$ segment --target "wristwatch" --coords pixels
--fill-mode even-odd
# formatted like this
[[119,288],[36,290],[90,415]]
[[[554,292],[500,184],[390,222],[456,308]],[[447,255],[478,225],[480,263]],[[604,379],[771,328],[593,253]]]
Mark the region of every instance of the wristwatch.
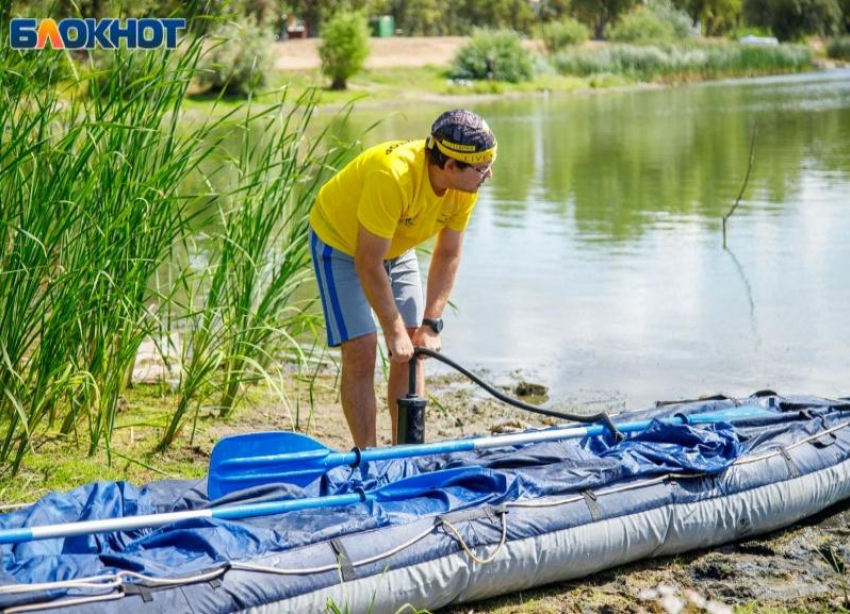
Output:
[[440,334],[442,331],[444,326],[443,321],[440,317],[440,319],[424,318],[422,324],[430,327],[436,334]]

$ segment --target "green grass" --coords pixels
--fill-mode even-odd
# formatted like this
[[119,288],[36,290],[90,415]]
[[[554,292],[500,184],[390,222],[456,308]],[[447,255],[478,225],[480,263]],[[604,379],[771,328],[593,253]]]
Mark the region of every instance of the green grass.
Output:
[[[214,442],[212,437],[205,435],[199,437],[196,446],[179,446],[163,454],[154,453],[154,448],[169,420],[176,400],[176,395],[162,390],[160,386],[136,386],[124,391],[116,418],[111,444],[111,463],[103,446],[99,446],[93,455],[88,454],[83,434],[74,432],[65,435],[54,429],[43,433],[33,444],[33,451],[17,475],[0,478],[0,504],[16,504],[30,502],[52,491],[67,491],[85,483],[102,480],[128,480],[137,484],[168,478],[202,478],[207,472],[207,455]],[[206,430],[211,422],[205,419],[202,429]]]

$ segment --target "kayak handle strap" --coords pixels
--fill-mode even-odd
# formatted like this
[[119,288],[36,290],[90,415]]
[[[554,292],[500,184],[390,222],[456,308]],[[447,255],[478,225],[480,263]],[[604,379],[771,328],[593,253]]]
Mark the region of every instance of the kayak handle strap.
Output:
[[507,396],[452,360],[438,352],[427,348],[416,346],[414,350],[414,355],[409,364],[409,381],[411,394],[415,396],[416,370],[419,356],[426,356],[437,360],[451,367],[481,387],[497,399],[507,404],[523,410],[564,420],[582,423],[596,423],[601,422],[611,433],[617,441],[622,441],[625,437],[617,428],[606,411],[590,415],[584,415],[565,413],[529,404]]

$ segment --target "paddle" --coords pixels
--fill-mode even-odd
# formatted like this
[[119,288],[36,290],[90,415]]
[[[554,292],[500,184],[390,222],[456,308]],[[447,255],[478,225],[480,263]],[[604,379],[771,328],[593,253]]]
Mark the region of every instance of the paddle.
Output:
[[[364,461],[410,458],[438,454],[459,452],[599,435],[609,431],[605,425],[592,425],[585,427],[565,426],[523,433],[381,448],[355,449],[346,453],[336,451],[308,436],[290,432],[262,432],[237,435],[226,438],[217,443],[211,455],[208,488],[209,498],[215,499],[235,491],[258,485],[280,482],[305,486],[334,467],[347,466],[355,467]],[[727,411],[686,416],[682,415],[662,420],[673,425],[689,424],[693,425],[740,421],[777,416],[777,413],[757,406],[741,406]],[[643,431],[651,425],[652,419],[616,424],[620,432],[626,433]]]
[[470,466],[420,474],[393,482],[372,491],[363,491],[347,494],[229,506],[188,511],[94,520],[0,530],[0,544],[16,544],[30,541],[147,528],[155,528],[190,519],[210,518],[231,520],[279,514],[300,510],[345,506],[367,501],[387,502],[411,499],[458,484],[462,481],[484,475],[486,470],[478,466]]

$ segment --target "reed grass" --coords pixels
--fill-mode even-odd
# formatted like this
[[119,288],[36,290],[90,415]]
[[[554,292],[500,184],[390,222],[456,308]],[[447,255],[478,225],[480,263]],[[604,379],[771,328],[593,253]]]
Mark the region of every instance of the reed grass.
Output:
[[[185,327],[189,336],[185,352],[180,402],[159,446],[168,447],[183,428],[187,416],[218,392],[217,414],[225,418],[232,410],[245,383],[261,379],[275,385],[268,365],[285,360],[306,363],[298,337],[306,331],[316,332],[318,316],[309,310],[312,298],[299,298],[299,290],[310,277],[310,259],[307,242],[308,213],[319,187],[349,154],[349,147],[333,139],[328,127],[310,139],[306,136],[316,105],[316,91],[308,90],[288,107],[284,96],[277,104],[266,106],[255,115],[250,109],[239,126],[241,146],[237,155],[230,158],[220,170],[234,178],[215,209],[219,224],[204,243],[205,265],[201,270],[185,272],[180,281],[191,299],[181,310],[188,314]],[[320,152],[319,146],[330,141],[337,144]],[[252,138],[252,132],[259,132],[263,137]]]
[[[61,423],[60,431],[67,434],[82,421],[88,430],[91,454],[102,440],[108,445],[119,395],[137,348],[151,326],[147,280],[168,257],[174,243],[189,222],[176,188],[203,156],[192,140],[177,138],[175,104],[184,95],[192,65],[200,47],[196,44],[172,62],[157,54],[138,56],[125,52],[117,53],[113,79],[103,88],[90,76],[82,77],[97,95],[86,101],[78,96],[64,98],[55,83],[38,78],[54,58],[2,49],[2,66],[14,66],[14,73],[1,72],[0,114],[3,118],[0,169],[2,220],[0,307],[0,345],[2,351],[0,416],[4,429],[0,460],[18,467],[37,426]],[[136,62],[142,62],[151,78],[138,86],[138,95],[126,102],[120,94],[128,84],[123,77]]]
[[759,75],[780,72],[789,72],[806,70],[812,66],[812,53],[807,47],[799,45],[751,46],[734,43],[679,43],[640,45],[616,44],[597,49],[566,50],[553,57],[552,62],[558,72],[563,75],[573,75],[583,77],[602,74],[624,75],[644,81]]
[[[182,114],[186,92],[204,52],[200,37],[194,37],[177,52],[116,52],[106,65],[77,68],[64,53],[26,53],[0,47],[0,465],[17,471],[36,437],[50,429],[76,436],[91,456],[103,445],[109,455],[116,414],[141,342],[148,336],[169,339],[176,325],[187,335],[190,351],[180,379],[181,397],[161,444],[171,443],[182,427],[188,409],[202,389],[220,389],[221,414],[231,410],[245,381],[262,376],[271,361],[298,347],[293,339],[311,323],[294,297],[307,271],[306,211],[322,179],[345,154],[345,147],[323,149],[325,134],[307,138],[316,100],[311,94],[252,113],[249,105],[190,121]],[[221,162],[237,116],[239,132],[263,135],[260,139],[244,138],[239,155]],[[200,271],[186,264],[187,249],[198,245],[211,265]],[[200,233],[213,219],[220,224],[207,241]],[[153,283],[166,270],[166,284]]]

